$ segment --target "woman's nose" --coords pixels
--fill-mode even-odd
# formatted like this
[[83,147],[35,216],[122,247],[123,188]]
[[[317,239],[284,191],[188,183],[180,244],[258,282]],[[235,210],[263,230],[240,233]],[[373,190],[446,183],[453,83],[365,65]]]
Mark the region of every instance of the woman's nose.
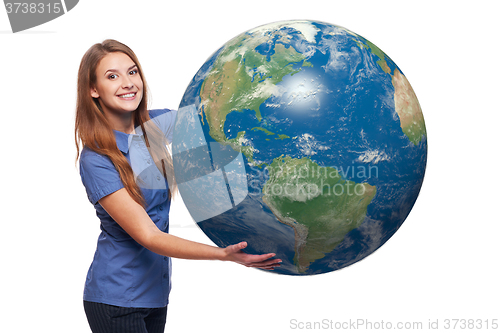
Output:
[[123,78],[122,83],[122,87],[125,88],[132,88],[134,85],[131,79],[127,76]]

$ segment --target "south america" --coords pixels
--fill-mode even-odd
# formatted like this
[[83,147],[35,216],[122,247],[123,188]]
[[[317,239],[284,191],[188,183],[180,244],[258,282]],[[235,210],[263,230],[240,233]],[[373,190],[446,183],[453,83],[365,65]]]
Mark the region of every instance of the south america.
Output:
[[322,258],[341,244],[348,233],[361,225],[366,217],[368,206],[376,195],[376,187],[365,183],[358,183],[346,179],[333,167],[323,167],[306,157],[300,159],[280,156],[274,159],[271,164],[267,166],[269,173],[269,178],[264,185],[262,199],[280,222],[293,228],[295,235],[295,242],[294,247],[295,253],[294,260],[298,273],[304,274],[312,263]]

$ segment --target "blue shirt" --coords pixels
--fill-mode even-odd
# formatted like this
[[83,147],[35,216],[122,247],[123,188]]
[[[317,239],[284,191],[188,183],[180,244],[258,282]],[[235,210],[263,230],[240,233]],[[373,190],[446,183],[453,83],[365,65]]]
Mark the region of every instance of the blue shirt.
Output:
[[[154,308],[167,306],[171,284],[171,259],[154,253],[140,245],[125,232],[111,217],[98,202],[102,198],[124,187],[118,172],[109,158],[84,147],[80,159],[80,175],[90,201],[94,206],[101,223],[101,229],[94,258],[87,275],[84,291],[84,300],[124,307],[139,307]],[[139,126],[134,134],[127,134],[114,130],[117,146],[131,164],[135,176],[140,179],[139,184],[146,203],[146,211],[152,220],[161,231],[168,232],[170,201],[168,197],[168,183],[156,166],[146,146]],[[171,143],[176,111],[166,110],[150,110],[150,117]]]

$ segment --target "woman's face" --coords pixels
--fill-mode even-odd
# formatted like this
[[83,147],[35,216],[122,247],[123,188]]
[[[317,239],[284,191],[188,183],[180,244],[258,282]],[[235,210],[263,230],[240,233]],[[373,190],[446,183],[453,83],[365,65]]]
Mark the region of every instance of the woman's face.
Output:
[[142,99],[143,93],[143,82],[138,71],[136,64],[131,60],[129,56],[121,52],[113,52],[106,55],[99,63],[96,69],[96,86],[91,88],[91,96],[98,99],[102,108],[105,113],[116,113],[121,114],[131,112],[136,110]]

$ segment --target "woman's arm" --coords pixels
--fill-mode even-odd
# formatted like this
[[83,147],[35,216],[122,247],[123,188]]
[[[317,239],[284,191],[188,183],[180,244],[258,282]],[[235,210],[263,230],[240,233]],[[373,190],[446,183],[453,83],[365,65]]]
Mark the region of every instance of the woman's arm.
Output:
[[260,255],[251,255],[240,251],[247,246],[246,242],[242,242],[225,248],[220,248],[191,241],[160,231],[150,218],[145,209],[132,199],[124,187],[115,192],[100,199],[99,202],[108,213],[133,239],[146,248],[156,253],[161,255],[175,258],[231,261],[239,263],[248,267],[256,267],[266,269],[272,269],[278,266],[281,260],[277,259],[269,259],[276,255],[272,253]]

